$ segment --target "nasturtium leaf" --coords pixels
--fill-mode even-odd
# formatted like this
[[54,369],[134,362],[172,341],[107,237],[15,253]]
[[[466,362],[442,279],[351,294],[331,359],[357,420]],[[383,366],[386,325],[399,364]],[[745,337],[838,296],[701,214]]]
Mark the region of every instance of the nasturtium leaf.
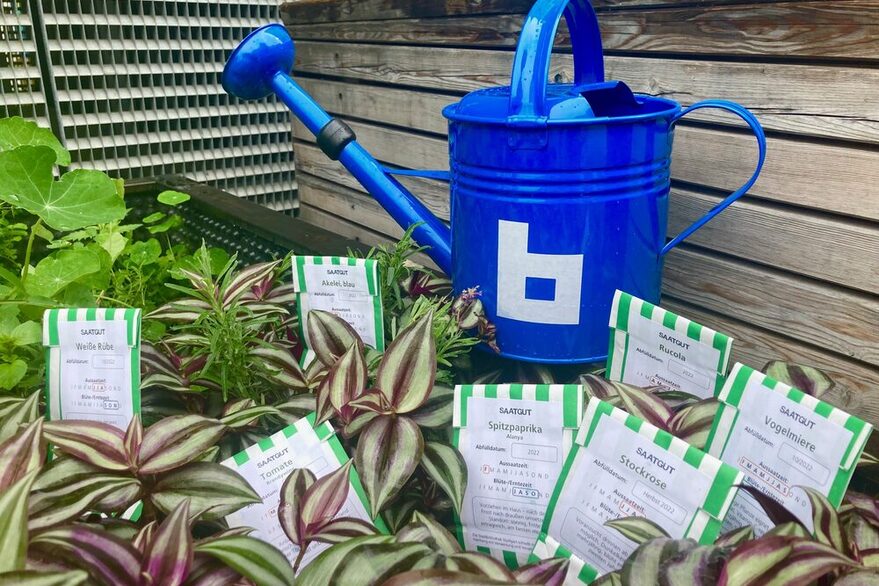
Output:
[[160,203],[171,206],[176,206],[190,200],[192,198],[189,194],[171,190],[167,190],[160,193],[157,197],[157,199]]
[[386,504],[397,495],[411,476],[421,459],[424,448],[424,441],[419,427],[410,419],[404,416],[383,415],[376,418],[367,425],[360,434],[355,455],[355,466],[359,473],[371,507],[371,517],[375,518]]
[[28,539],[27,522],[28,512],[27,508],[28,500],[28,494],[39,470],[35,469],[20,479],[6,490],[0,493],[0,550],[3,554],[0,558],[0,573],[24,569]]
[[38,216],[51,228],[64,231],[75,230],[86,226],[120,220],[125,216],[126,210],[123,200],[118,194],[116,182],[100,171],[78,169],[65,174],[56,182],[53,176],[53,167],[56,155],[50,148],[25,146],[10,151],[0,152],[0,199],[24,209]]
[[152,224],[157,222],[165,218],[166,214],[162,212],[155,212],[143,218],[143,224]]
[[101,233],[96,235],[95,240],[109,255],[112,261],[116,260],[124,250],[128,241],[128,238],[118,232],[108,232],[106,233]]
[[40,127],[33,122],[17,116],[0,119],[0,152],[14,149],[23,146],[44,146],[50,148],[55,154],[55,164],[62,166],[68,166],[71,162],[70,154],[49,129]]
[[74,282],[89,275],[99,272],[102,266],[100,256],[90,249],[65,249],[48,255],[39,262],[27,279],[25,286],[26,291],[32,295],[51,298],[60,291]]
[[40,343],[42,339],[42,330],[40,324],[34,321],[28,321],[22,323],[15,327],[11,333],[13,339],[16,346],[25,346]]
[[426,442],[421,462],[422,467],[437,484],[451,499],[456,511],[460,512],[467,483],[467,466],[458,450],[451,446],[438,442]]
[[0,364],[0,389],[4,390],[8,390],[12,389],[23,379],[27,372],[27,363],[20,359],[14,359],[12,362]]
[[152,234],[163,233],[182,225],[183,221],[179,216],[173,215],[167,218],[159,224],[151,225],[146,229]]

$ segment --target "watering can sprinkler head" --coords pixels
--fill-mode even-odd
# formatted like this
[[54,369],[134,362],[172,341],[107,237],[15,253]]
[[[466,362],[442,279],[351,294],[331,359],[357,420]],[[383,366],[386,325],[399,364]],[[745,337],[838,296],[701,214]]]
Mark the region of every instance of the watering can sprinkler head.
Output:
[[278,72],[289,74],[293,67],[295,51],[293,41],[282,24],[269,24],[254,30],[241,42],[228,59],[222,77],[222,85],[229,94],[242,99],[251,100],[263,98],[273,93],[271,80]]

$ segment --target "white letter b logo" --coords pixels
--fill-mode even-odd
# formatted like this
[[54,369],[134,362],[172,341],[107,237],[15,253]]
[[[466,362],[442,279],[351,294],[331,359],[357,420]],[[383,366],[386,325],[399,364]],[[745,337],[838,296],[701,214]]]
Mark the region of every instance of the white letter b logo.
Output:
[[498,235],[497,316],[533,323],[565,325],[579,325],[583,255],[579,254],[564,255],[532,253],[528,252],[528,237],[529,227],[527,223],[499,220]]

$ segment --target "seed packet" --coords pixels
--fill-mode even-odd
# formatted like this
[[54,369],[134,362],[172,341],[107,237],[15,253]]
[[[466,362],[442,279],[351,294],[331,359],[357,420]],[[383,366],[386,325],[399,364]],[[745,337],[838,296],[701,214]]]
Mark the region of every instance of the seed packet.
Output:
[[[715,419],[706,445],[709,452],[724,461],[741,469],[745,474],[745,482],[782,504],[812,530],[812,509],[806,494],[797,486],[808,486],[824,494],[833,506],[838,507],[841,502],[872,429],[871,425],[845,412],[742,364],[735,364],[718,398],[723,403]],[[762,535],[774,526],[755,499],[744,491],[739,491],[724,525],[724,531],[751,524],[757,536]]]
[[570,558],[571,562],[566,583],[588,583],[600,576],[619,569],[637,546],[616,530],[604,524],[608,521],[622,517],[643,516],[658,524],[673,538],[691,538],[702,544],[710,544],[718,537],[722,520],[731,504],[742,475],[739,471],[666,432],[594,397],[590,402],[550,501],[532,559],[544,559],[557,556]]
[[610,317],[611,333],[605,374],[609,380],[622,382],[640,387],[660,386],[689,393],[704,398],[713,397],[722,386],[731,354],[732,338],[621,291],[616,290]]
[[453,443],[461,453],[467,465],[468,480],[461,513],[456,522],[459,541],[466,550],[476,550],[492,555],[514,569],[526,561],[538,535],[547,503],[582,416],[584,396],[581,387],[574,385],[539,385],[503,384],[499,385],[458,385],[455,390],[453,418]]
[[342,318],[358,333],[365,344],[379,350],[384,350],[384,338],[383,315],[378,267],[377,262],[373,259],[350,258],[326,256],[294,256],[293,261],[293,283],[297,298],[297,309],[301,331],[301,337],[306,347],[303,357],[303,365],[310,363],[314,356],[308,336],[307,323],[308,313],[313,309],[330,312]]
[[140,413],[140,351],[141,309],[87,308],[48,309],[43,316],[43,342],[46,352],[46,390],[47,416],[50,420],[79,419],[103,422],[125,430],[135,413]]
[[[292,565],[299,553],[299,548],[288,539],[279,522],[277,512],[280,502],[280,489],[292,470],[298,468],[307,468],[320,478],[336,470],[349,460],[329,421],[314,427],[315,414],[313,413],[225,460],[221,464],[233,469],[243,476],[262,499],[262,503],[249,505],[225,517],[230,527],[250,527],[256,529],[251,535],[273,545],[283,552]],[[371,520],[368,513],[368,502],[356,470],[352,466],[350,474],[350,485],[347,499],[337,517],[355,517],[373,523],[382,533],[387,533],[387,529],[381,519]],[[329,545],[315,542],[308,545],[300,567],[304,567]]]

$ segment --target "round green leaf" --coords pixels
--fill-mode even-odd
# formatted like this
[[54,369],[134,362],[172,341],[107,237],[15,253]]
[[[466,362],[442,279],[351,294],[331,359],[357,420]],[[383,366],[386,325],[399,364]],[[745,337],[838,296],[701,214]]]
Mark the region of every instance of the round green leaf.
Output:
[[188,194],[172,190],[167,190],[160,193],[157,197],[157,199],[160,203],[171,206],[176,206],[190,200],[191,196]]

